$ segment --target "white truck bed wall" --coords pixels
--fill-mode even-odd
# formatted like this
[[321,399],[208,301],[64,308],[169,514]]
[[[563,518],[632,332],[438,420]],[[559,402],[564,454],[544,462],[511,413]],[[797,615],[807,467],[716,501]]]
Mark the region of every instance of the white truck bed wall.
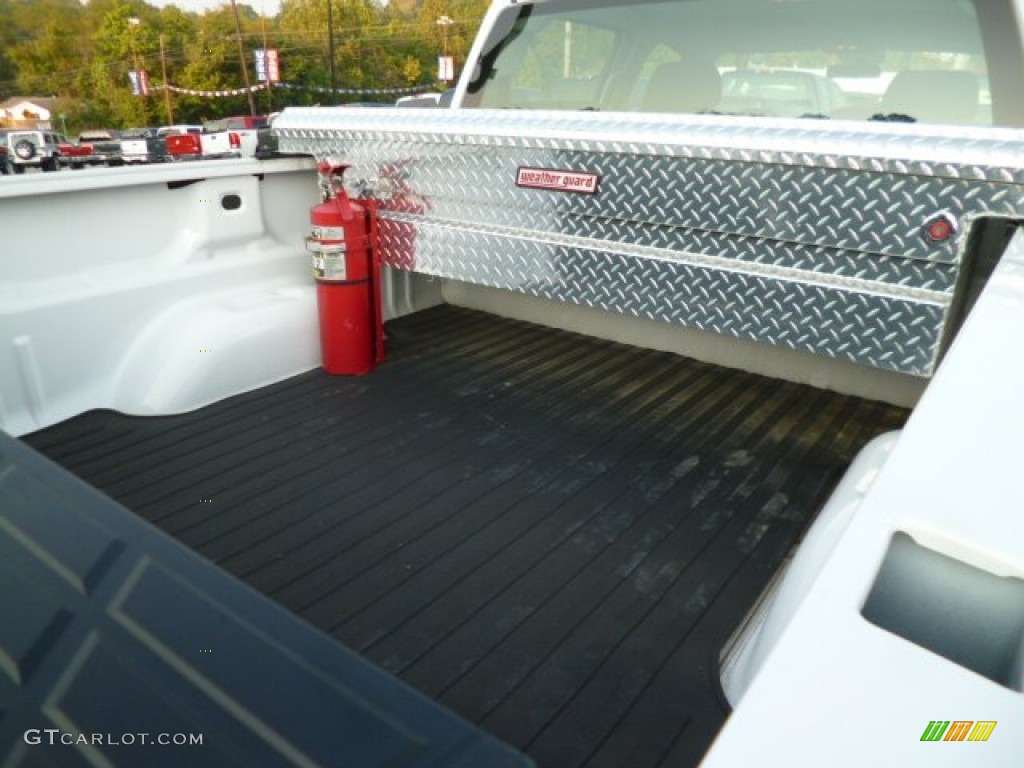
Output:
[[[266,161],[234,160],[9,178],[0,187],[0,231],[3,235],[0,293],[0,428],[18,436],[96,407],[142,415],[181,412],[315,368],[320,359],[314,284],[303,238],[309,231],[309,208],[319,201],[315,170],[308,158]],[[400,278],[385,281],[388,317],[410,311],[414,291]]]
[[[1024,716],[1024,516],[1020,515],[1020,383],[1024,370],[1020,333],[1024,318],[1024,232],[1018,231],[899,439],[887,435],[866,447],[806,536],[780,586],[753,623],[723,684],[732,704],[738,705],[701,765],[706,768],[739,766],[1013,766],[1024,753],[1024,731],[1015,726]],[[941,734],[951,721],[970,731],[979,724],[996,731],[982,744],[966,734],[947,734],[942,744],[926,744],[923,734],[937,717]],[[779,739],[780,729],[798,720],[802,725],[800,738]],[[850,725],[857,722],[857,738],[850,738]]]
[[[383,258],[392,267],[716,333],[923,378],[933,374],[948,340],[970,227],[979,216],[1024,216],[1024,145],[1019,132],[815,121],[753,121],[725,117],[477,110],[418,111],[289,107],[274,123],[282,151],[302,152],[350,167],[345,176],[355,194],[372,194],[381,200]],[[939,215],[947,216],[957,232],[943,243],[924,238],[925,227]]]

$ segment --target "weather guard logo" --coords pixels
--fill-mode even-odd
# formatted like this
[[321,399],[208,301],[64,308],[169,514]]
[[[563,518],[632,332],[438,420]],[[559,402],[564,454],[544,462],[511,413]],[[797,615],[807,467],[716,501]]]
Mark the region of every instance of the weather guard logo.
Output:
[[516,185],[520,187],[591,195],[596,193],[600,177],[597,173],[579,172],[551,169],[521,167],[517,169]]
[[987,741],[997,725],[997,721],[930,721],[920,739],[922,741]]

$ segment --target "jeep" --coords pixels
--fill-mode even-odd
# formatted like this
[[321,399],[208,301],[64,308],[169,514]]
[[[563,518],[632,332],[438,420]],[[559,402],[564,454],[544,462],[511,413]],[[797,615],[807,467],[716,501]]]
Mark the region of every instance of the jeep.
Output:
[[58,145],[62,142],[57,132],[46,130],[15,130],[7,133],[3,138],[15,173],[19,174],[23,173],[27,167],[37,167],[47,172],[59,170],[60,152]]

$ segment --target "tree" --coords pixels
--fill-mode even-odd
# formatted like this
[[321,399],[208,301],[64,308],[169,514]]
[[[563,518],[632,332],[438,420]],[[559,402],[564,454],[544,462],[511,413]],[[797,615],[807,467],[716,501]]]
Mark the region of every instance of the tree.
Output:
[[144,70],[152,74],[159,71],[158,33],[154,25],[156,14],[126,5],[120,5],[104,15],[96,35],[97,49],[96,60],[105,66],[93,69],[93,97],[106,104],[115,124],[135,126],[146,125],[154,121],[156,110],[152,102],[153,97],[132,96],[129,74],[132,70]]
[[[158,9],[138,0],[0,0],[0,95],[60,96],[73,127],[125,127],[158,122],[164,117],[163,78],[159,39],[163,36],[168,82],[178,87],[203,91],[238,89],[244,85],[233,18],[227,5],[201,14],[187,13],[173,6]],[[327,0],[283,0],[281,12],[275,18],[261,19],[253,9],[258,0],[238,3],[245,63],[254,84],[253,51],[267,43],[279,51],[283,80],[295,89],[274,89],[274,106],[375,99],[393,101],[397,93],[371,94],[374,89],[435,86],[437,56],[442,50],[442,31],[436,23],[438,16],[450,16],[456,22],[447,28],[447,48],[460,68],[489,0],[393,0],[385,5],[377,0],[330,0],[334,13],[334,49],[338,88],[368,91],[332,97],[312,89],[330,85],[327,25]],[[190,122],[249,111],[246,96],[210,97],[173,93],[175,121]],[[153,94],[145,98],[132,96],[128,74],[137,64],[149,72]]]
[[[154,74],[150,81],[158,81],[160,85],[170,84],[180,86],[188,60],[186,51],[190,42],[197,38],[197,23],[195,14],[186,14],[175,6],[167,6],[161,10],[154,22],[157,33],[157,56],[160,56],[160,39],[163,38],[163,60],[153,66]],[[191,122],[196,118],[180,96],[172,92],[170,98],[176,122]],[[167,83],[163,79],[164,62],[166,63]],[[164,101],[166,96],[157,93],[158,100]]]
[[43,0],[28,6],[20,3],[9,5],[9,15],[14,28],[14,38],[19,41],[8,49],[7,57],[17,70],[17,87],[27,95],[75,95],[72,91],[74,79],[83,63],[82,53],[77,36],[84,10],[82,6],[73,0]]
[[[286,43],[282,54],[288,57],[287,71],[292,82],[296,76],[306,84],[324,87],[330,86],[330,47],[328,37],[327,0],[285,0],[277,23],[281,37]],[[366,46],[368,30],[380,25],[382,18],[379,7],[367,0],[332,0],[334,41],[334,58],[337,88],[355,89],[373,87],[377,74],[370,65],[372,51]]]
[[14,94],[17,88],[18,66],[9,56],[17,41],[17,32],[14,22],[14,13],[10,0],[0,0],[0,99]]
[[[428,72],[435,74],[437,57],[445,50],[453,58],[457,74],[464,64],[479,24],[489,4],[487,0],[423,0],[415,11],[418,36],[422,42],[423,55]],[[452,23],[442,26],[438,24],[438,18],[447,17]]]

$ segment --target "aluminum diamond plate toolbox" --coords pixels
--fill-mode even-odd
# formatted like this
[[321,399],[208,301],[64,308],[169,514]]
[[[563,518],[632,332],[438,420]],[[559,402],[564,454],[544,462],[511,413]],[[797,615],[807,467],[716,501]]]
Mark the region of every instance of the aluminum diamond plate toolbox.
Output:
[[[721,117],[481,110],[409,110],[289,108],[275,122],[282,152],[302,152],[349,167],[345,178],[351,192],[380,200],[383,260],[390,266],[723,333],[921,376],[933,373],[942,349],[972,222],[983,216],[1024,216],[1024,131],[816,121],[758,121]],[[925,237],[925,229],[940,218],[953,235],[943,241]]]

